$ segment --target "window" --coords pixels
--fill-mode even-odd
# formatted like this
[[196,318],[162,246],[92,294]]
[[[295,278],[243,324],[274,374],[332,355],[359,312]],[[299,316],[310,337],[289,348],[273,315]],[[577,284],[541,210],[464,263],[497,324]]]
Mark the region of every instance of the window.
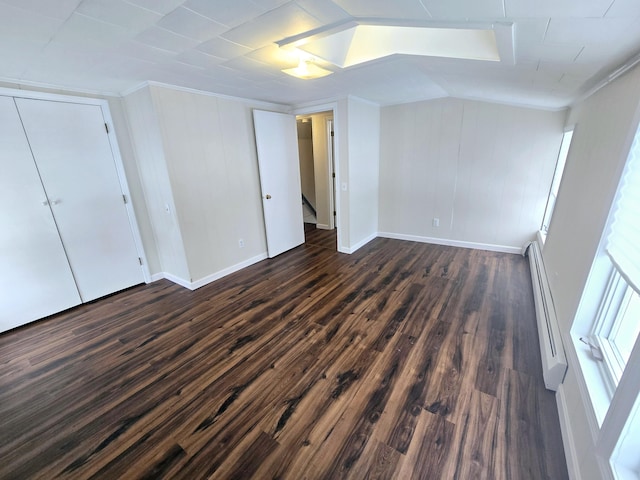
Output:
[[604,369],[611,396],[618,384],[640,331],[640,296],[625,280],[616,268],[612,268],[612,272],[607,287],[603,301],[595,323],[591,340],[597,350],[593,355],[604,362]]
[[640,150],[640,135],[636,135],[622,179],[618,194],[613,207],[613,220],[606,244],[606,253],[610,262],[610,275],[602,302],[598,311],[590,339],[598,350],[596,354],[603,361],[605,373],[612,393],[619,383],[640,331]]
[[564,133],[559,152],[552,182],[541,227],[541,231],[546,234],[547,233],[555,205],[558,192],[561,180],[564,170],[569,148],[573,134],[573,129]]

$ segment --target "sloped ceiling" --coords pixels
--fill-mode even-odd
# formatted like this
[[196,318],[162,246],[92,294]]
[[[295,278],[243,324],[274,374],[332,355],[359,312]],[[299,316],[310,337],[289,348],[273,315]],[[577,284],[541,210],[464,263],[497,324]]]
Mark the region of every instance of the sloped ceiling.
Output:
[[[450,96],[557,109],[571,104],[603,78],[640,52],[640,1],[632,0],[185,0],[0,0],[0,81],[54,86],[74,90],[121,94],[148,80],[222,94],[293,105],[352,94],[382,105]],[[282,73],[280,69],[295,67],[299,59],[276,43],[307,32],[354,20],[362,22],[420,26],[485,27],[500,24],[513,25],[515,62],[496,62],[396,55],[344,69],[320,61],[321,66],[336,72],[325,78],[303,81]]]

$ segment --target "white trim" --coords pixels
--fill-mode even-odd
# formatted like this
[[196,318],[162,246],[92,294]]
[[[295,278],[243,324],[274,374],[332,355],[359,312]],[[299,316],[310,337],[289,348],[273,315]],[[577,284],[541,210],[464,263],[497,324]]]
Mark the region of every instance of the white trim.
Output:
[[402,234],[387,232],[378,232],[378,236],[384,238],[396,239],[449,246],[475,249],[515,254],[521,254],[522,248],[520,247],[509,246],[490,244],[472,242],[430,237]]
[[53,84],[42,82],[23,80],[7,77],[0,76],[0,82],[3,82],[11,84],[15,84],[18,88],[22,86],[37,88],[41,88],[53,90],[61,90],[72,93],[76,93],[99,96],[114,97],[119,97],[120,95],[116,92],[93,90],[61,85],[59,84]]
[[340,252],[343,253],[351,254],[358,250],[371,241],[378,237],[379,236],[375,233],[370,235],[354,245],[350,247],[343,248]]
[[150,277],[150,281],[146,283],[152,283],[166,278],[165,273],[161,272],[153,274]]
[[352,94],[348,94],[347,99],[351,99],[356,100],[363,103],[368,104],[372,106],[381,107],[380,103],[363,98]]
[[186,87],[178,86],[155,81],[145,81],[135,86],[120,93],[120,96],[125,97],[143,88],[151,86],[159,87],[188,93],[201,95],[219,98],[236,101],[248,104],[255,107],[261,107],[273,109],[276,109],[280,112],[287,112],[290,106],[288,105],[251,99],[249,98],[238,97]]
[[126,199],[125,208],[127,212],[135,246],[142,263],[142,269],[144,281],[148,283],[151,277],[148,262],[144,248],[139,226],[133,205],[132,195],[131,195],[126,176],[123,159],[122,159],[113,120],[110,113],[109,105],[107,100],[101,100],[101,109],[105,123],[108,127],[108,132],[107,134],[115,164],[117,174],[119,178],[122,192]]
[[564,385],[560,384],[556,393],[556,400],[563,443],[568,472],[570,480],[581,480],[581,476],[579,466],[580,464],[577,453],[573,434],[571,428],[571,424],[569,412],[564,391]]
[[188,289],[193,291],[219,279],[243,269],[268,258],[268,256],[266,252],[260,254],[231,266],[214,273],[195,281],[188,281],[167,272],[163,272],[153,275],[154,281],[164,278]]
[[[307,105],[293,108],[292,115],[302,115],[319,113],[332,111],[334,134],[334,154],[333,158],[335,173],[335,184],[340,185],[340,165],[341,158],[339,145],[340,143],[340,128],[342,119],[339,113],[338,101],[327,103],[316,103],[312,105]],[[341,221],[343,212],[341,211],[342,205],[340,192],[336,192],[335,197],[335,207],[336,215],[334,219],[335,225],[337,229],[337,251],[343,253],[350,253],[355,250],[342,244],[343,235]],[[350,217],[346,212],[345,217]]]
[[52,101],[67,103],[72,103],[99,106],[108,105],[108,100],[100,98],[86,97],[81,97],[70,95],[46,92],[31,90],[26,90],[4,87],[0,87],[0,95],[4,96],[29,99]]
[[331,226],[326,224],[316,224],[316,228],[319,229],[328,230],[332,230]]

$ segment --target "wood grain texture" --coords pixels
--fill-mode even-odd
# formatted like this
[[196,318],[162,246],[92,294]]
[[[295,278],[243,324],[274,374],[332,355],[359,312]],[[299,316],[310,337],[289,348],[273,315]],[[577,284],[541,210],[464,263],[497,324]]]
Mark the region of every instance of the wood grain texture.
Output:
[[307,230],[307,243],[274,259],[266,260],[192,292],[166,281],[139,286],[0,335],[0,479],[203,478],[311,479],[322,478],[429,479],[433,478],[558,479],[568,478],[553,393],[543,389],[528,263],[518,256],[377,238],[351,256],[335,252],[335,231]]

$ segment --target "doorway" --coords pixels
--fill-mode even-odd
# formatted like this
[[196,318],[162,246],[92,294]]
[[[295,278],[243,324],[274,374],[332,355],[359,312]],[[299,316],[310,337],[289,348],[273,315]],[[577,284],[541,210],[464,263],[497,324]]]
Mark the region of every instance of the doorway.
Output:
[[[329,234],[336,238],[336,210],[335,185],[336,171],[335,167],[334,122],[333,111],[328,110],[313,113],[297,115],[296,120],[297,127],[303,214],[305,226],[306,237],[314,238],[313,229],[331,231],[322,234],[323,246],[327,245],[326,238]],[[333,242],[334,251],[337,247],[337,242]]]

